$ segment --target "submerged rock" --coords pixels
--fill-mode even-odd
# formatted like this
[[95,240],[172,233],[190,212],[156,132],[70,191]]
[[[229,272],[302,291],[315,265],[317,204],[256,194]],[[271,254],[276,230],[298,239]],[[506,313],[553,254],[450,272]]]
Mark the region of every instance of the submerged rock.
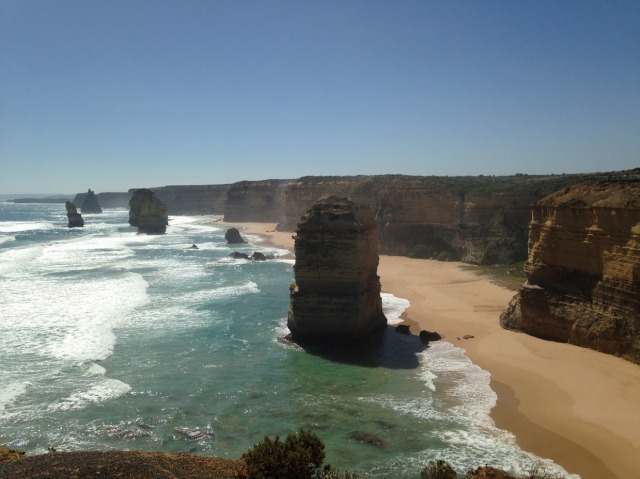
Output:
[[378,232],[375,220],[367,207],[357,205],[345,198],[330,197],[313,206],[301,219],[295,239],[296,262],[294,268],[295,281],[290,288],[291,305],[288,317],[288,327],[295,341],[308,343],[349,341],[363,337],[386,325],[386,318],[383,313],[380,292],[380,282],[377,274],[378,258]]
[[71,201],[66,201],[65,207],[66,207],[68,222],[68,228],[77,227],[84,227],[84,221],[80,213],[78,213],[75,205]]

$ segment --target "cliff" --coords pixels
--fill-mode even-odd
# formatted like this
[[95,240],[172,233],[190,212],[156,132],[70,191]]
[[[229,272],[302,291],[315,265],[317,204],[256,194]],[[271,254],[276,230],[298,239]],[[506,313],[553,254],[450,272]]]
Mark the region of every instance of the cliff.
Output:
[[167,210],[162,201],[157,198],[152,190],[148,189],[138,189],[134,191],[129,203],[130,208],[129,215],[129,224],[138,228],[138,233],[155,234],[165,234],[168,223],[168,217]]
[[224,184],[222,185],[177,185],[151,188],[159,199],[165,204],[169,214],[174,215],[222,215],[224,211],[224,205],[230,185]]
[[230,185],[224,204],[224,220],[228,222],[277,222],[282,219],[285,189],[290,180],[265,180],[261,181],[242,181]]
[[627,180],[593,181],[573,186],[548,196],[534,205],[529,227],[528,256],[525,269],[528,279],[501,316],[501,324],[506,328],[525,332],[541,338],[570,343],[621,356],[633,362],[640,363],[640,180]]
[[378,238],[375,220],[367,207],[357,205],[344,198],[330,197],[313,206],[299,222],[295,239],[295,249],[296,261],[294,267],[295,282],[291,288],[291,305],[287,323],[294,340],[306,343],[348,341],[363,337],[386,325],[386,319],[382,311],[379,278],[377,274],[378,258]]
[[446,259],[480,264],[503,263],[525,259],[527,250],[527,231],[530,204],[561,188],[584,180],[584,175],[538,176],[520,175],[499,177],[489,176],[465,177],[424,177],[397,175],[334,177],[305,177],[289,183],[286,188],[284,202],[284,216],[276,229],[289,232],[308,206],[323,198],[332,195],[346,196],[354,202],[367,206],[374,212],[380,233],[380,253]]

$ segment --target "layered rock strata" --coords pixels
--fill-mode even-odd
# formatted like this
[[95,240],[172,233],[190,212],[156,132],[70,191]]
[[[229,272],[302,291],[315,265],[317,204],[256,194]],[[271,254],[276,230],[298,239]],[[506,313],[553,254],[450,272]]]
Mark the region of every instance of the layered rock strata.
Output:
[[222,215],[224,212],[224,206],[230,185],[225,184],[221,185],[177,185],[151,188],[159,199],[165,204],[169,214],[174,215],[188,215],[192,214],[201,215]]
[[84,227],[84,221],[80,213],[78,213],[75,204],[67,200],[65,204],[67,214],[68,222],[68,228],[77,227]]
[[102,209],[100,205],[97,197],[95,193],[90,189],[89,189],[85,196],[85,197],[81,204],[81,213],[102,213]]
[[139,189],[134,191],[129,203],[130,208],[129,215],[129,224],[138,228],[138,233],[155,234],[165,234],[168,223],[168,217],[167,210],[162,201],[158,199],[152,190],[148,189]]
[[333,195],[346,196],[355,203],[366,205],[374,212],[380,233],[380,253],[455,260],[479,264],[505,263],[525,259],[527,252],[527,228],[530,204],[561,188],[585,180],[581,175],[536,176],[520,175],[500,177],[485,176],[471,177],[421,177],[397,175],[347,177],[306,177],[289,183],[286,188],[284,203],[284,216],[277,229],[281,231],[289,231],[308,206],[325,197]]
[[529,232],[529,253],[525,268],[528,279],[501,316],[501,324],[506,328],[522,331],[541,338],[570,343],[621,356],[633,362],[640,363],[640,181],[593,181],[565,189],[547,197],[533,206]]
[[264,180],[262,181],[243,181],[232,184],[227,191],[224,207],[224,220],[228,222],[278,222],[282,219],[285,189],[290,180]]
[[313,206],[299,221],[295,238],[295,250],[296,260],[294,268],[295,281],[290,288],[291,305],[288,318],[288,326],[295,341],[307,343],[351,341],[365,336],[386,325],[386,319],[382,310],[379,278],[377,274],[378,258],[378,232],[373,215],[367,207],[358,205],[344,198],[330,197]]

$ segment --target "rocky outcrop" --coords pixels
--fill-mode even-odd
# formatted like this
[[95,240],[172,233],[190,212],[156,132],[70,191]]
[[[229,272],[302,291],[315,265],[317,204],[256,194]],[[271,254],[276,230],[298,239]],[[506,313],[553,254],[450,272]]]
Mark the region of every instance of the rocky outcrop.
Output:
[[81,204],[81,213],[102,213],[102,208],[101,208],[97,197],[95,193],[90,189],[89,189],[85,196],[85,197]]
[[168,216],[166,208],[162,201],[157,198],[152,190],[148,189],[139,189],[134,191],[129,204],[130,208],[129,215],[129,224],[138,228],[138,233],[155,234],[165,234],[168,223]]
[[593,181],[567,188],[540,201],[533,207],[529,231],[529,253],[525,268],[527,280],[501,317],[501,324],[506,328],[522,331],[541,338],[570,343],[621,356],[633,362],[640,363],[640,181]]
[[466,177],[421,177],[397,175],[334,177],[305,177],[287,184],[284,202],[284,216],[276,229],[289,232],[308,206],[323,198],[332,195],[346,196],[355,203],[368,206],[374,213],[380,233],[380,253],[455,260],[479,264],[504,263],[525,259],[527,250],[527,228],[530,204],[561,188],[584,180],[584,176],[577,175],[535,176],[521,175],[498,177],[488,176]]
[[227,244],[242,244],[247,242],[242,238],[242,237],[238,229],[236,228],[229,228],[225,233],[225,239],[227,242]]
[[290,180],[265,180],[263,181],[243,181],[232,184],[228,189],[224,207],[224,220],[228,222],[277,222],[282,219],[285,189]]
[[296,260],[294,268],[295,281],[290,288],[291,305],[288,318],[288,326],[294,340],[305,343],[350,341],[361,338],[386,325],[386,319],[382,311],[379,278],[377,274],[378,258],[378,237],[376,223],[368,207],[358,205],[344,198],[330,197],[313,206],[299,221],[295,238],[295,250]]
[[78,213],[75,204],[67,200],[65,204],[67,214],[68,222],[68,228],[77,227],[84,227],[84,221],[80,213]]

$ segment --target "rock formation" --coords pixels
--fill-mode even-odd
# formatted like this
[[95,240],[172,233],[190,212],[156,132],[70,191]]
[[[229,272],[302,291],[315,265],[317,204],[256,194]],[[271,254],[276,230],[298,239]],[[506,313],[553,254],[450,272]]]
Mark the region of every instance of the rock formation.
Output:
[[155,234],[165,234],[168,223],[168,215],[165,205],[155,195],[151,189],[139,189],[134,191],[129,203],[130,208],[129,215],[129,224],[138,228],[138,233]]
[[247,222],[277,222],[282,219],[285,189],[290,180],[265,180],[263,181],[243,181],[232,184],[228,190],[224,208],[224,220],[228,222],[240,221]]
[[291,305],[288,318],[288,326],[295,341],[306,343],[348,341],[363,337],[387,324],[382,310],[379,278],[377,274],[378,258],[378,237],[376,223],[369,209],[356,204],[344,198],[330,197],[313,206],[299,221],[295,241],[296,262],[294,268],[295,281],[290,288]]
[[97,197],[95,193],[90,189],[89,189],[85,196],[84,200],[81,204],[81,213],[102,213],[102,208],[101,208]]
[[640,363],[640,181],[593,181],[571,187],[546,197],[533,206],[529,234],[529,253],[525,268],[528,279],[501,317],[501,324],[506,328],[522,331],[541,338],[570,343],[621,356],[633,362]]
[[222,215],[224,212],[224,205],[230,185],[224,184],[222,185],[178,185],[158,187],[151,188],[159,199],[165,204],[169,214],[174,215],[188,215],[192,214],[205,215]]
[[84,227],[84,221],[80,213],[78,213],[75,204],[69,201],[66,201],[65,205],[67,213],[68,223],[68,228],[77,227]]
[[236,228],[229,228],[225,233],[225,239],[227,242],[227,244],[242,244],[247,242],[241,237],[239,230]]
[[286,187],[283,218],[276,229],[289,232],[306,209],[322,198],[333,195],[346,196],[357,204],[366,205],[374,212],[380,235],[380,253],[455,260],[478,264],[502,263],[525,259],[527,252],[527,231],[530,204],[561,188],[585,180],[582,175],[528,176],[425,177],[396,175],[347,177],[305,177],[289,183]]

